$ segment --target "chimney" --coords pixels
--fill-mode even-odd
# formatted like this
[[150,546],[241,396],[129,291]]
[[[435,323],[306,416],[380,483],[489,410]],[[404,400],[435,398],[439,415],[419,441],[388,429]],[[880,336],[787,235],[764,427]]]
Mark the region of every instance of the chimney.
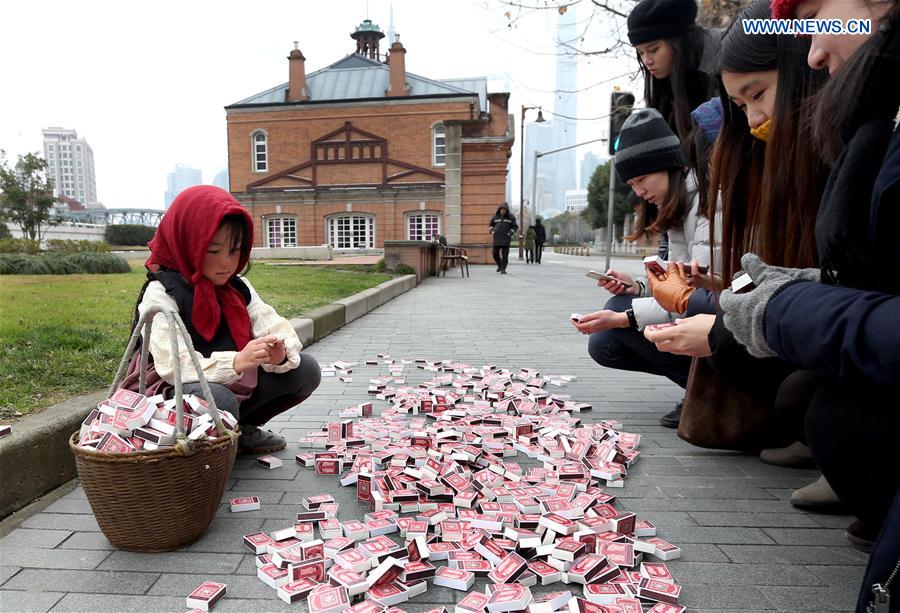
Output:
[[288,57],[289,61],[289,85],[286,98],[287,102],[297,102],[308,101],[310,98],[307,91],[305,72],[305,58],[298,47],[298,41],[294,41],[294,48]]
[[389,64],[390,75],[389,82],[389,87],[386,93],[388,97],[408,96],[409,92],[406,83],[405,58],[406,51],[399,40],[399,35],[397,35],[395,41],[390,47]]

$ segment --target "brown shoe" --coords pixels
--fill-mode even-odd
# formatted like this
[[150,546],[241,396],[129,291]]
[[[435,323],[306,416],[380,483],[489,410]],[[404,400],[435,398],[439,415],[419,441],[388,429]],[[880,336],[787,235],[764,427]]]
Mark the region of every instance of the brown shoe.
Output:
[[282,450],[286,448],[286,442],[284,438],[268,430],[262,429],[256,426],[246,425],[242,425],[241,432],[238,443],[240,453],[249,453],[254,454],[267,453],[271,453]]
[[792,492],[790,499],[791,504],[796,507],[812,511],[826,513],[833,513],[842,512],[846,510],[844,503],[840,500],[823,475],[811,484]]
[[760,454],[760,460],[764,463],[777,466],[799,468],[815,468],[816,465],[809,447],[798,441],[786,447],[763,450]]

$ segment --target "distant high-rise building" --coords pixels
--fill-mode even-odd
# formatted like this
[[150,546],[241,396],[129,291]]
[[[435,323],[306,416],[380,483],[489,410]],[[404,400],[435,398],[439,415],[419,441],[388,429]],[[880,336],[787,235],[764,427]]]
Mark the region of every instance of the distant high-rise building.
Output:
[[580,180],[579,184],[581,189],[587,189],[591,179],[596,169],[602,162],[602,161],[597,155],[590,151],[589,151],[584,154],[581,161]]
[[100,207],[97,194],[93,152],[86,140],[78,138],[76,131],[57,127],[42,130],[44,146],[44,156],[48,163],[48,171],[54,187],[54,194],[58,196],[66,196],[75,200],[90,208]]
[[[525,152],[524,159],[523,180],[524,199],[530,203],[532,197],[534,157],[535,151],[544,152],[554,149],[554,122],[546,121],[542,123],[526,123],[525,127],[524,142]],[[540,182],[536,188],[535,199],[536,210],[538,214],[546,208],[554,208],[552,197],[553,185],[544,183],[544,187],[551,193],[550,202],[545,201]],[[538,162],[538,176],[544,175],[544,181],[555,167],[554,155],[540,158]]]
[[175,171],[167,174],[167,189],[165,193],[165,208],[167,209],[178,194],[186,188],[194,185],[198,185],[202,183],[202,175],[201,170],[192,168],[188,165],[178,163],[175,167]]
[[226,169],[218,173],[213,180],[213,185],[229,191],[229,177],[228,170]]
[[[577,58],[567,44],[577,40],[579,36],[575,5],[569,5],[567,11],[557,17],[557,53],[555,94],[553,124],[554,150],[577,144],[576,122],[572,119],[578,116],[578,96],[575,92],[578,88],[578,69]],[[552,167],[545,169],[553,179],[554,208],[565,211],[565,192],[578,186],[576,175],[577,167],[575,148],[551,155],[544,161]]]
[[588,194],[587,189],[574,189],[572,190],[566,190],[565,195],[566,204],[565,211],[568,212],[570,211],[579,212],[585,209],[588,203],[587,196]]

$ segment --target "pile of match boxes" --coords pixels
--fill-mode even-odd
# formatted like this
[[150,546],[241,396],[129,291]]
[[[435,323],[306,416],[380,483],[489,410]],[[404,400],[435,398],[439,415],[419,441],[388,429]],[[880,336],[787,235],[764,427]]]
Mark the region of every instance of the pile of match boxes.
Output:
[[[616,421],[583,424],[575,414],[591,406],[543,389],[554,380],[563,385],[573,377],[541,377],[535,369],[512,372],[489,365],[478,369],[454,362],[419,362],[419,368],[438,373],[417,387],[406,386],[401,364],[382,354],[382,362],[391,365],[391,376],[372,378],[369,392],[392,404],[375,418],[369,402],[343,410],[342,416],[364,417],[359,421],[343,420],[302,436],[297,462],[356,488],[356,499],[370,508],[362,517],[340,519],[338,503],[328,494],[307,496],[294,524],[281,530],[244,535],[244,546],[257,556],[258,576],[289,604],[306,599],[310,613],[363,612],[400,612],[402,603],[427,591],[430,585],[468,592],[452,609],[456,613],[521,611],[583,613],[680,613],[686,609],[678,604],[681,589],[664,563],[681,556],[680,548],[656,536],[655,525],[617,507],[615,495],[606,490],[623,487],[628,468],[639,459],[640,434],[626,433]],[[259,509],[256,496],[232,500],[233,511]],[[527,469],[509,459],[521,452],[533,460]],[[485,591],[473,590],[477,577],[486,579]]]
[[[149,451],[172,446],[177,428],[176,399],[166,400],[160,395],[148,397],[125,389],[119,389],[109,398],[99,403],[82,422],[79,434],[79,447],[109,453],[128,453],[140,451]],[[206,402],[201,398],[188,394],[183,396],[183,430],[191,441],[219,436]],[[233,415],[226,411],[219,411],[222,422],[227,428],[233,429],[238,424]]]

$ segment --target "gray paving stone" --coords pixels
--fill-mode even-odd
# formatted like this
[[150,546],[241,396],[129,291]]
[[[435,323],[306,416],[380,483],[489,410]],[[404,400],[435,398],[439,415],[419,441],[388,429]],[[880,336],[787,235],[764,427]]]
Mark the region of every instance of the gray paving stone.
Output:
[[17,548],[3,550],[3,561],[4,565],[20,566],[26,568],[68,569],[79,569],[88,570],[96,568],[110,553],[105,551],[72,550],[58,549],[42,549]]
[[199,580],[197,574],[166,574],[160,575],[158,580],[147,593],[151,595],[162,596],[177,594],[189,595],[202,581],[210,581],[227,583],[226,599],[230,594],[243,599],[278,600],[275,591],[255,576],[227,574],[204,573]]
[[120,551],[113,551],[98,570],[131,570],[140,569],[146,572],[170,572],[193,573],[200,571],[206,574],[223,573],[231,573],[236,569],[242,558],[242,553],[196,553],[176,552],[148,554]]
[[848,546],[829,547],[819,546],[789,546],[773,545],[767,546],[738,544],[734,545],[724,544],[719,547],[733,562],[741,564],[750,563],[783,563],[807,565],[866,565],[868,557],[864,554],[852,549]]
[[696,527],[674,526],[659,531],[660,535],[667,540],[676,543],[745,544],[769,544],[774,542],[763,530],[755,528],[748,528],[736,527],[732,528],[714,527]]
[[40,584],[64,587],[69,592],[121,594],[143,594],[152,586],[159,576],[155,573],[131,572],[63,570],[33,569],[24,569],[4,585],[5,589],[29,590]]
[[25,547],[46,548],[53,548],[70,536],[72,532],[65,530],[57,530],[35,529],[20,528],[12,531],[8,536],[0,540],[0,549]]
[[84,514],[90,514],[93,512],[91,507],[86,498],[61,498],[48,506],[44,512],[53,513]]
[[798,565],[782,564],[725,564],[687,562],[671,566],[672,572],[678,582],[686,585],[705,584],[710,585],[785,586],[809,586],[824,585],[822,579],[808,569]]
[[[186,598],[187,594],[178,596],[166,596],[90,594],[68,593],[51,609],[54,613],[65,613],[89,611],[93,613],[141,613],[169,611],[182,611],[186,609]],[[219,611],[219,604],[214,611]]]
[[772,610],[777,608],[764,596],[764,590],[769,588],[745,586],[713,585],[694,585],[687,589],[683,589],[679,604],[686,606],[690,611],[702,607],[716,611],[727,609],[743,610]]
[[29,528],[80,531],[101,531],[93,515],[51,513],[43,512],[29,518],[22,523],[22,527]]
[[0,585],[2,585],[12,577],[16,575],[21,570],[21,567],[13,566],[0,566]]
[[839,587],[844,587],[858,590],[861,585],[865,570],[865,566],[844,566],[837,565],[833,566],[806,566],[808,570],[820,578],[825,585]]
[[780,513],[726,513],[693,511],[687,514],[698,524],[702,526],[769,527],[820,527],[810,516],[790,512]]
[[847,545],[846,535],[844,530],[820,528],[816,529],[794,528],[765,528],[764,531],[777,543],[787,545],[813,545],[836,546]]
[[0,590],[0,610],[21,613],[45,613],[51,609],[65,594],[61,592],[43,592],[21,591],[5,590]]
[[790,611],[813,611],[817,613],[827,611],[855,611],[858,591],[845,588],[818,587],[814,588],[804,587],[768,587],[760,589],[768,600],[781,610]]
[[60,544],[59,547],[65,549],[82,549],[111,551],[115,548],[106,538],[101,532],[76,532],[70,536],[67,540]]
[[718,546],[713,544],[691,543],[680,543],[679,546],[682,550],[682,556],[677,560],[670,563],[675,564],[685,562],[710,562],[729,563],[730,561]]

